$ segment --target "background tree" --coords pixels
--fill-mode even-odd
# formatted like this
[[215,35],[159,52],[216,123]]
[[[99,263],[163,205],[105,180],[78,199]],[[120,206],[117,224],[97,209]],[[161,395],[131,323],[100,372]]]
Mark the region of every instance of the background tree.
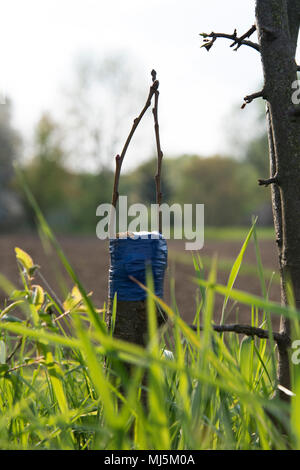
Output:
[[[63,221],[67,212],[66,207],[70,198],[75,195],[70,190],[72,186],[69,172],[63,166],[65,155],[62,143],[61,131],[59,127],[49,115],[45,114],[41,118],[36,127],[33,144],[33,155],[30,161],[26,166],[25,171],[27,181],[42,210],[48,218],[52,219],[57,222],[60,217]],[[28,219],[33,223],[33,215],[30,207],[24,197],[24,203]],[[20,187],[20,192],[22,195],[22,190]]]
[[[154,178],[157,162],[157,158],[152,158],[144,162],[143,162],[130,172],[124,175],[120,181],[120,188],[121,194],[125,194],[128,195],[130,203],[143,202],[141,203],[148,204],[155,203],[155,183]],[[164,190],[164,200],[167,201],[174,196],[174,187],[171,188],[171,184],[169,179],[167,176],[167,162],[162,169],[162,183]],[[173,168],[173,162],[169,158],[168,162]],[[174,163],[178,160],[175,158]]]
[[[241,161],[251,165],[257,172],[257,178],[262,177],[267,178],[270,172],[268,153],[269,155],[266,115],[266,107],[264,101],[260,100],[255,100],[251,106],[251,113],[247,114],[247,119],[241,120],[241,107],[240,102],[232,108],[226,117],[226,121],[224,126],[229,154]],[[265,195],[265,200],[270,200],[269,195]]]
[[114,157],[125,136],[127,129],[127,116],[132,114],[139,99],[140,83],[134,80],[137,74],[138,66],[127,56],[121,53],[115,53],[102,59],[89,55],[79,57],[75,67],[73,85],[65,90],[64,100],[66,111],[64,124],[66,139],[66,143],[69,153],[68,163],[78,171],[90,171],[99,172],[104,168],[113,169]]
[[[300,122],[297,111],[292,102],[293,85],[297,79],[297,65],[295,59],[300,22],[300,0],[256,0],[256,23],[243,36],[238,36],[236,30],[231,34],[218,33],[202,34],[204,41],[203,47],[209,51],[218,37],[231,40],[235,50],[242,46],[247,46],[260,52],[263,66],[264,82],[262,90],[245,97],[242,109],[247,104],[260,97],[267,101],[267,120],[269,149],[270,179],[259,179],[259,184],[267,186],[272,184],[272,203],[281,277],[281,296],[283,304],[288,302],[288,283],[290,282],[294,295],[296,307],[300,310],[300,183]],[[285,342],[278,347],[279,355],[278,381],[280,385],[287,388],[291,387],[288,351],[291,331],[289,318],[282,318],[280,332]],[[256,30],[258,35],[258,44],[248,40]],[[281,391],[281,397],[286,400],[287,396]]]
[[251,215],[256,212],[260,204],[261,199],[255,190],[255,170],[251,165],[240,162],[232,158],[218,156],[206,158],[201,158],[195,156],[182,159],[180,169],[175,180],[177,185],[175,196],[175,202],[196,204],[200,202],[205,205],[205,221],[208,226],[224,226],[248,224],[251,219]]
[[[257,141],[250,141],[243,153],[246,157],[238,159],[230,157],[218,156],[204,158],[196,155],[185,155],[174,158],[165,157],[162,172],[162,182],[164,202],[182,204],[186,203],[193,204],[201,203],[205,204],[205,218],[207,226],[234,226],[249,225],[252,216],[263,212],[267,198],[264,193],[257,191],[257,185],[256,180],[259,175],[255,163],[248,161],[247,150]],[[133,170],[123,175],[120,181],[120,194],[129,194],[129,203],[141,202],[150,204],[155,202],[155,183],[153,177],[155,170],[156,162],[154,158],[143,163]],[[266,225],[269,219],[261,216],[260,225]],[[258,142],[257,151],[261,158],[262,150]]]
[[20,136],[11,124],[11,103],[8,99],[5,104],[0,104],[0,226],[1,230],[7,230],[15,227],[19,224],[22,217],[22,207],[18,198],[13,190],[13,179],[14,173],[13,166],[13,162],[18,159],[20,148],[21,140]]

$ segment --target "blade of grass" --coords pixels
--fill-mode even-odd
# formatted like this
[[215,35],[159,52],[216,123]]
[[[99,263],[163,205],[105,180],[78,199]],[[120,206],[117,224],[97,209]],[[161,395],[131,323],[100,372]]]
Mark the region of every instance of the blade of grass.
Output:
[[222,325],[224,322],[224,317],[227,304],[229,296],[229,294],[233,286],[239,272],[243,260],[244,254],[248,245],[250,240],[253,233],[256,222],[257,219],[255,219],[250,230],[236,259],[233,265],[228,279],[227,286],[228,291],[225,297],[222,309],[220,324]]

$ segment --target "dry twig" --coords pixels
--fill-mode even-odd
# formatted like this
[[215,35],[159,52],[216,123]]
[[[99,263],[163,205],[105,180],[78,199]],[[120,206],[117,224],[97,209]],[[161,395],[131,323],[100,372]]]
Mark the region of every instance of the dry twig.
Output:
[[244,98],[244,102],[242,106],[241,105],[241,109],[244,109],[247,104],[251,103],[254,99],[261,98],[265,99],[265,94],[264,90],[261,90],[261,91],[254,93],[250,95],[245,96]]
[[258,51],[260,51],[259,45],[247,39],[254,33],[256,29],[256,27],[254,24],[246,33],[239,37],[237,35],[237,30],[235,29],[233,34],[219,33],[211,32],[210,34],[204,33],[199,34],[204,38],[204,44],[200,47],[204,47],[208,51],[210,50],[217,38],[224,38],[233,41],[230,47],[236,46],[234,50],[236,51],[243,45],[250,47]]
[[115,171],[113,191],[112,200],[112,205],[115,209],[116,207],[119,195],[118,191],[120,175],[122,164],[128,147],[134,133],[146,111],[150,107],[152,98],[156,91],[158,87],[159,82],[155,79],[150,88],[149,93],[145,104],[141,112],[138,117],[134,119],[132,127],[124,145],[121,154],[115,157],[116,165]]
[[[157,153],[157,172],[155,176],[156,192],[156,203],[158,206],[158,211],[161,204],[162,199],[161,184],[161,173],[163,153],[161,149],[160,140],[159,130],[158,115],[158,103],[159,93],[158,88],[155,91],[154,106],[152,112],[153,112],[154,122],[155,133]],[[162,220],[161,213],[159,210],[159,233],[163,232],[162,231]],[[155,82],[156,78],[156,70],[151,71],[153,82]]]
[[275,184],[279,185],[279,180],[276,174],[275,176],[268,179],[258,179],[258,183],[259,185],[263,185],[267,187],[268,186],[271,184]]

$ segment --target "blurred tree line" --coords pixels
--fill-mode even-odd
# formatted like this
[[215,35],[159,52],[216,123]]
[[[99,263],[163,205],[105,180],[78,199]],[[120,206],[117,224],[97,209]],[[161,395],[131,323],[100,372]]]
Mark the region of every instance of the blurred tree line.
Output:
[[[201,203],[205,204],[205,224],[211,226],[248,225],[252,215],[258,214],[261,225],[272,224],[269,190],[257,187],[257,179],[268,175],[267,144],[264,134],[248,143],[243,160],[226,156],[200,157],[196,155],[186,155],[175,158],[164,157],[162,179],[163,201],[169,203]],[[75,172],[66,167],[65,162],[69,157],[63,145],[61,128],[46,113],[40,120],[35,130],[33,146],[33,156],[27,163],[22,165],[27,182],[45,216],[56,230],[62,232],[94,232],[97,223],[96,208],[99,204],[111,201],[113,181],[113,171],[103,165],[97,172]],[[9,129],[9,120],[0,120],[0,225],[1,229],[34,228],[34,215],[24,195],[23,189],[13,175],[12,157],[16,151],[18,139],[13,131]],[[147,204],[155,203],[155,185],[154,178],[156,166],[156,157],[140,164],[133,170],[120,176],[120,194],[129,196],[129,203],[139,202]],[[16,218],[19,224],[8,222]]]
[[12,125],[11,120],[11,103],[9,100],[4,104],[0,104],[0,229],[12,230],[18,227],[18,225],[24,223],[24,210],[19,196],[14,186],[14,169],[13,165],[14,161],[18,160],[21,146],[21,138],[19,134]]
[[[253,214],[258,214],[261,224],[267,225],[272,223],[269,191],[257,187],[257,178],[267,174],[267,158],[266,137],[264,136],[250,142],[242,160],[229,157],[216,156],[205,158],[194,155],[186,155],[175,158],[164,157],[162,181],[164,203],[205,203],[205,224],[211,226],[248,225]],[[61,140],[61,130],[49,115],[43,115],[36,128],[33,148],[34,154],[32,159],[22,166],[28,184],[45,216],[56,230],[62,232],[94,232],[97,223],[96,208],[99,204],[111,201],[113,181],[113,171],[103,166],[98,172],[75,172],[67,168],[64,163],[68,159]],[[148,205],[155,202],[155,185],[154,178],[156,166],[156,157],[140,164],[133,170],[120,176],[120,194],[129,196],[129,203],[140,202]],[[18,200],[24,209],[24,216],[20,227],[34,227],[34,215],[17,180],[13,179],[11,166],[7,164],[6,173],[2,170],[2,177],[13,188]],[[0,194],[4,191],[2,185]]]
[[[265,153],[265,140],[262,140],[261,145],[252,143],[243,161],[229,157],[217,156],[206,158],[195,155],[186,155],[175,158],[165,158],[163,162],[162,182],[163,194],[163,201],[168,203],[191,204],[203,203],[205,207],[205,224],[209,226],[218,226],[249,225],[253,214],[259,215],[260,225],[272,225],[272,217],[269,191],[259,191],[257,184],[257,180],[260,174],[260,169],[252,160],[257,158],[261,166],[261,161],[256,155],[257,151],[261,158],[267,159],[267,153]],[[155,203],[155,183],[153,177],[155,175],[156,159],[154,158],[137,167],[134,171],[123,176],[122,193],[130,196],[130,202],[136,202]]]
[[[76,173],[66,167],[67,153],[64,149],[62,141],[61,131],[58,125],[53,121],[49,115],[43,115],[36,128],[33,145],[34,151],[33,158],[23,168],[25,178],[42,211],[53,227],[62,232],[75,231],[82,232],[91,231],[95,228],[96,218],[95,213],[97,205],[108,200],[112,182],[112,176],[110,171],[103,169],[98,173]],[[23,189],[16,180],[15,187],[22,200],[25,209],[27,223],[33,227],[35,223],[33,212],[28,202],[23,195]]]
[[[34,215],[14,174],[13,161],[19,161],[28,184],[42,211],[54,229],[59,232],[94,233],[97,224],[96,209],[99,204],[111,202],[113,182],[113,170],[109,162],[120,149],[128,131],[128,116],[133,116],[138,107],[137,100],[141,95],[135,82],[130,79],[132,72],[126,61],[117,56],[100,63],[86,60],[80,63],[72,86],[66,94],[69,105],[69,113],[65,121],[56,122],[50,114],[43,114],[34,131],[30,159],[19,158],[22,154],[20,137],[11,124],[11,104],[0,105],[0,230],[32,229],[34,225]],[[172,158],[164,157],[162,179],[163,202],[187,204],[203,203],[205,207],[205,224],[211,226],[248,225],[253,214],[258,215],[260,225],[272,225],[272,219],[269,189],[258,188],[257,179],[268,177],[268,157],[266,133],[263,128],[249,139],[241,142],[237,153],[233,156],[218,155],[207,158],[195,155],[184,155]],[[135,169],[121,175],[120,194],[129,196],[129,203],[138,202],[148,204],[155,202],[155,182],[156,158],[140,163]],[[235,138],[239,141],[239,132],[235,125]],[[98,103],[102,103],[102,108],[98,109]],[[126,123],[123,129],[122,122]]]

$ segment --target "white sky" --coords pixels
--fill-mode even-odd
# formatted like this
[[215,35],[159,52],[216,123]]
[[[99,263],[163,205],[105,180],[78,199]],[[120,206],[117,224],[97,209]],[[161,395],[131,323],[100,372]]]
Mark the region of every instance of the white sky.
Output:
[[[78,0],[6,0],[1,7],[2,18],[0,32],[1,61],[0,84],[12,99],[14,106],[14,120],[25,136],[30,138],[33,128],[43,111],[47,110],[58,116],[62,107],[62,90],[72,79],[76,57],[86,53],[92,53],[100,59],[110,52],[124,51],[136,60],[144,81],[141,85],[148,92],[151,68],[156,68],[160,84],[160,123],[162,148],[165,154],[195,153],[206,155],[224,151],[226,121],[233,106],[242,102],[243,96],[257,90],[262,78],[260,56],[256,51],[242,46],[238,52],[233,52],[227,40],[219,40],[209,53],[199,47],[201,43],[200,33],[214,31],[232,33],[236,26],[239,33],[244,33],[254,22],[254,0]],[[138,152],[147,158],[153,146],[153,133],[146,144],[139,144]],[[128,165],[133,166],[138,156],[134,152],[128,155]],[[247,107],[240,115],[240,119],[247,121]],[[128,116],[129,129],[134,116]]]

